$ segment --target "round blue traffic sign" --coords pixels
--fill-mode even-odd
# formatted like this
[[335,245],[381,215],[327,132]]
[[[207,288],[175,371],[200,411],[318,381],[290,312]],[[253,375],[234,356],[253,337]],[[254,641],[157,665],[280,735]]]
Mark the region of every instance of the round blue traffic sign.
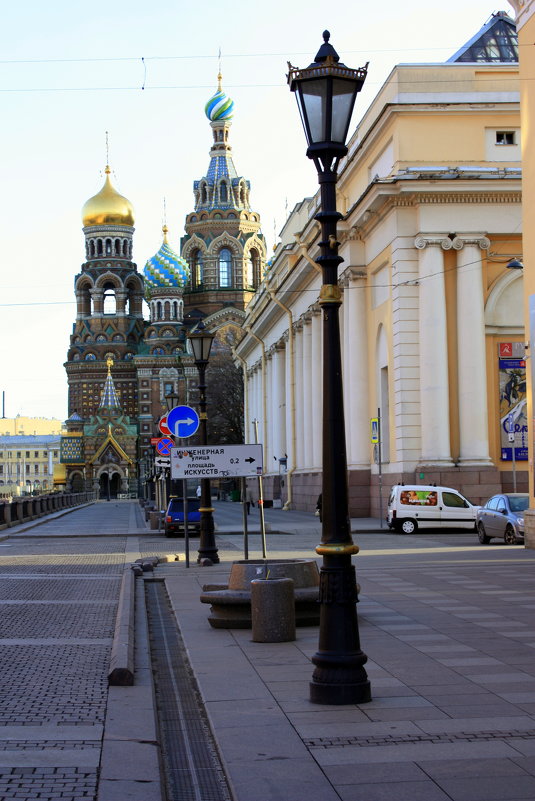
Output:
[[155,446],[159,454],[163,456],[169,456],[173,447],[174,447],[174,443],[172,439],[166,437],[162,437]]
[[177,406],[167,413],[167,426],[174,436],[181,438],[187,438],[193,435],[198,430],[200,422],[199,416],[195,410],[188,406]]

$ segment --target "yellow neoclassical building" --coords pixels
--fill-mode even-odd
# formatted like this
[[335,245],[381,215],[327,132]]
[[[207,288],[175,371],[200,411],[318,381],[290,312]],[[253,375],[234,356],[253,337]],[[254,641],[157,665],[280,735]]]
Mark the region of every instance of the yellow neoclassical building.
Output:
[[[521,134],[516,33],[511,19],[500,11],[448,63],[396,65],[351,137],[347,156],[340,165],[336,204],[343,217],[338,229],[343,261],[338,273],[343,296],[341,318],[350,509],[351,516],[378,514],[391,485],[398,482],[439,483],[457,487],[476,503],[502,488],[527,488],[527,435],[525,338],[522,312],[523,270],[507,267],[522,259],[521,170]],[[318,299],[321,276],[313,261],[319,252],[318,195],[297,205],[287,221],[269,269],[246,314],[245,336],[235,352],[245,369],[247,433],[252,442],[255,419],[265,448],[266,496],[294,508],[312,509],[321,487],[321,372],[322,326]],[[371,443],[371,419],[381,418],[381,448]]]

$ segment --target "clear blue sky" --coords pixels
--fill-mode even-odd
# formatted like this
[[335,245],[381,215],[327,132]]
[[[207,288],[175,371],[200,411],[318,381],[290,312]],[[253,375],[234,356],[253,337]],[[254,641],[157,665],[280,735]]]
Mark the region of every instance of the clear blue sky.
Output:
[[304,137],[294,99],[286,85],[287,60],[304,67],[314,59],[325,27],[331,31],[331,41],[345,63],[356,68],[370,61],[369,75],[353,116],[355,126],[396,62],[444,62],[484,24],[494,10],[511,10],[506,0],[497,6],[484,0],[454,0],[438,6],[418,0],[326,4],[324,0],[225,5],[211,0],[199,4],[174,0],[98,5],[76,0],[4,4],[0,32],[0,189],[0,390],[6,391],[6,416],[24,415],[65,418],[67,413],[67,384],[63,366],[75,313],[73,281],[84,258],[80,211],[84,202],[101,188],[106,157],[105,131],[109,131],[110,159],[115,185],[133,203],[136,216],[134,255],[139,270],[160,245],[163,201],[166,197],[170,243],[178,250],[185,216],[193,207],[192,182],[206,173],[212,134],[203,108],[217,84],[218,52],[221,47],[224,90],[236,101],[231,141],[236,169],[252,182],[251,203],[261,215],[269,249],[294,204],[317,189],[314,165],[306,158]]

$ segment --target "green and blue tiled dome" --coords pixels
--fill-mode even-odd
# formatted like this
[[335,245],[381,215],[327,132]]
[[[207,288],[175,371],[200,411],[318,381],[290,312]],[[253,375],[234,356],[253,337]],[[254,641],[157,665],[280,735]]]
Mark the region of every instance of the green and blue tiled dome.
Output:
[[221,73],[218,76],[218,88],[216,92],[207,102],[205,106],[205,111],[206,115],[210,121],[230,120],[233,116],[234,110],[234,101],[224,93],[221,86]]
[[145,282],[148,288],[175,287],[184,287],[189,280],[190,272],[187,262],[175,253],[168,243],[167,236],[168,229],[166,225],[163,228],[164,237],[162,245],[156,254],[146,262],[144,269],[144,274]]

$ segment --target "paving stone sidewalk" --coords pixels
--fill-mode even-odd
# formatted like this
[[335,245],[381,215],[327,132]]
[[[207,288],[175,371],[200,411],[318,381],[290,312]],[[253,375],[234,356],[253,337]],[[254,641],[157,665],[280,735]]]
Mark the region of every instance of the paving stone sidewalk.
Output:
[[[370,704],[333,707],[310,704],[308,687],[312,671],[310,658],[318,646],[318,628],[299,628],[295,643],[252,643],[250,630],[212,630],[207,623],[208,607],[197,602],[203,582],[224,583],[232,560],[241,558],[241,536],[218,536],[221,564],[210,568],[186,567],[181,562],[156,568],[158,576],[164,575],[175,613],[237,801],[386,801],[532,801],[535,797],[535,613],[534,552],[500,543],[480,547],[473,533],[431,533],[411,537],[359,532],[354,536],[362,550],[355,560],[362,589],[358,608],[362,648],[368,656],[367,668],[374,698]],[[311,558],[318,539],[304,527],[297,536],[268,535],[268,558]],[[260,537],[251,537],[250,558],[259,558]]]

